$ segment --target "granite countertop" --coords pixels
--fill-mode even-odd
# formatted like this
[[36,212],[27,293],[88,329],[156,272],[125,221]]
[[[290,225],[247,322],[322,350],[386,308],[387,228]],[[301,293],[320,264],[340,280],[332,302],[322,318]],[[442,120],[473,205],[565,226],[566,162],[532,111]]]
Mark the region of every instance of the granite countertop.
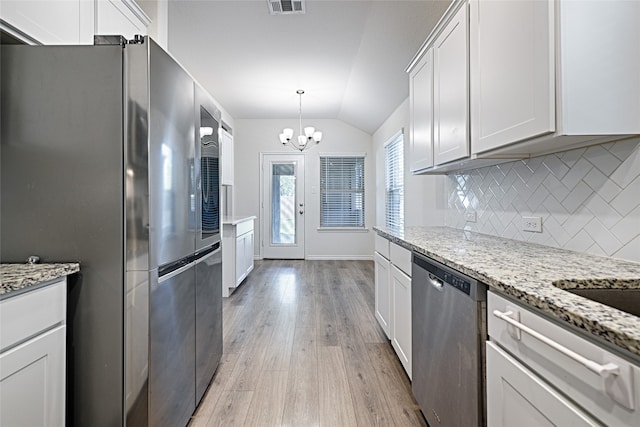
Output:
[[555,318],[573,325],[640,357],[640,318],[568,292],[562,289],[583,288],[640,288],[640,263],[586,254],[535,244],[444,227],[406,227],[397,231],[382,227],[374,227],[378,234],[407,248],[432,258],[482,282],[499,291],[538,309]]
[[253,215],[248,215],[250,216],[242,216],[224,217],[223,220],[223,224],[237,225],[237,224],[250,220],[255,220],[257,217]]
[[0,300],[12,296],[13,296],[28,290],[35,289],[38,285],[55,280],[79,271],[79,263],[32,264],[0,264]]

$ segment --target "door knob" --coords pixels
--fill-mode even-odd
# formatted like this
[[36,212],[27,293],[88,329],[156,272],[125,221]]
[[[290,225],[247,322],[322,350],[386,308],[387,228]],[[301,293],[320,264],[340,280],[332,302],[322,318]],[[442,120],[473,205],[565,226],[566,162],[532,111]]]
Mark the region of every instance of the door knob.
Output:
[[299,213],[300,214],[302,215],[303,214],[303,210],[300,210]]

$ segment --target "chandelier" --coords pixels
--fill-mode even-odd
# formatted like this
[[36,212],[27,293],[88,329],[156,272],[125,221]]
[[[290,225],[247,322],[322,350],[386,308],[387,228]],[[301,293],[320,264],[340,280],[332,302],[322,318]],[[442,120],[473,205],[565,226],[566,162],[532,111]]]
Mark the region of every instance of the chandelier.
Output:
[[303,134],[302,121],[302,95],[305,93],[304,90],[297,90],[296,92],[299,96],[299,134],[297,137],[297,144],[291,141],[294,133],[293,128],[285,128],[279,136],[280,142],[284,145],[288,143],[293,147],[301,151],[311,147],[311,144],[307,144],[313,140],[316,144],[320,142],[322,138],[322,132],[316,131],[314,127],[309,126],[304,128],[304,132]]

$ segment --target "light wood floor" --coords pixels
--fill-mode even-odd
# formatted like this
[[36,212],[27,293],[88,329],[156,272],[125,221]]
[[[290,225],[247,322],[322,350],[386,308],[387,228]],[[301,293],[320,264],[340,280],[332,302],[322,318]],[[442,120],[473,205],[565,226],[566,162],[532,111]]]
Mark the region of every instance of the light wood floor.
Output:
[[412,396],[410,382],[374,316],[374,292],[373,261],[285,261],[259,261],[247,280],[224,303],[224,355],[213,381],[189,426],[395,426],[426,426],[425,422]]

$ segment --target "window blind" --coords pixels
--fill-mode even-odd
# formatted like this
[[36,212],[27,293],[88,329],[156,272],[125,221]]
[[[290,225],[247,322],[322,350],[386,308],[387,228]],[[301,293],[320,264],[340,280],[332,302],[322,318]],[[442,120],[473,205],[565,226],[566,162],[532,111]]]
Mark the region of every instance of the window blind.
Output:
[[321,210],[320,221],[320,227],[365,227],[364,204],[364,156],[320,156],[320,163]]
[[402,132],[399,135],[391,139],[385,146],[385,193],[386,197],[385,204],[385,223],[388,228],[400,228],[404,226],[404,144]]

